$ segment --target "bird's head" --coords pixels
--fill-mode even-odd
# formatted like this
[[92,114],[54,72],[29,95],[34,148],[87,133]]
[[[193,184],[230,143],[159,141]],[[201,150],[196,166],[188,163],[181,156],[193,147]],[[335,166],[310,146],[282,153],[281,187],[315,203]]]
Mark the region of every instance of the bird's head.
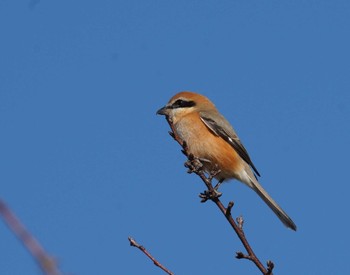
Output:
[[206,97],[197,93],[187,91],[183,91],[173,96],[166,105],[158,110],[156,114],[160,115],[164,115],[174,123],[179,119],[191,113],[196,112],[214,110],[216,109],[213,103]]

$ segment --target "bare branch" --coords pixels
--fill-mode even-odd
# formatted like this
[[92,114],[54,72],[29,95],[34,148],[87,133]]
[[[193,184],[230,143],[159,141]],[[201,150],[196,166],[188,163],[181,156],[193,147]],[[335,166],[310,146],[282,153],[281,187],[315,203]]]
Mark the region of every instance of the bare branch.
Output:
[[58,275],[63,274],[59,270],[55,259],[51,256],[44,250],[40,244],[29,232],[22,224],[20,221],[0,198],[0,214],[7,225],[10,229],[27,249],[36,261],[44,274],[49,275]]
[[146,249],[146,248],[141,245],[138,244],[132,237],[128,237],[128,239],[130,243],[130,245],[137,248],[143,252],[148,258],[152,260],[154,264],[160,268],[165,272],[170,275],[174,275],[174,273],[173,273],[165,267],[150,254]]

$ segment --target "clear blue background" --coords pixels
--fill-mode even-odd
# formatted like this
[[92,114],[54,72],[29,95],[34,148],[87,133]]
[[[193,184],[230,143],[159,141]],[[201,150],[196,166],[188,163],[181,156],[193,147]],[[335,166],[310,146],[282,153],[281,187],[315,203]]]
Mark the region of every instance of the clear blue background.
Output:
[[[50,254],[56,256],[64,274],[164,274],[136,249],[129,246],[127,236],[132,236],[152,252],[160,261],[177,274],[258,274],[257,268],[247,261],[234,259],[235,252],[244,249],[218,209],[211,203],[201,204],[197,196],[205,186],[196,176],[186,174],[179,146],[167,134],[168,126],[164,118],[155,116],[156,110],[164,105],[172,95],[181,90],[192,90],[207,95],[234,126],[262,176],[261,183],[294,220],[298,226],[297,232],[286,229],[255,193],[236,181],[222,186],[223,202],[235,201],[233,216],[244,215],[246,234],[261,261],[274,260],[276,274],[349,274],[349,211],[350,66],[350,1],[338,1],[79,1],[1,0],[0,5],[0,195]],[[31,257],[5,225],[0,222],[0,275],[40,274]]]

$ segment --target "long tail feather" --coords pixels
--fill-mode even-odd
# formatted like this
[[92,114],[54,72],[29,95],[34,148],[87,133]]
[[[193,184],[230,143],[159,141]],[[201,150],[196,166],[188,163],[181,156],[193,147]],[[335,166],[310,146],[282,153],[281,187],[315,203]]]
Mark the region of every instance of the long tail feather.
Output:
[[293,230],[296,231],[297,227],[290,217],[284,211],[270,196],[259,183],[255,178],[253,178],[247,174],[250,180],[251,185],[250,186],[264,201],[271,209],[277,216],[282,222],[284,225]]

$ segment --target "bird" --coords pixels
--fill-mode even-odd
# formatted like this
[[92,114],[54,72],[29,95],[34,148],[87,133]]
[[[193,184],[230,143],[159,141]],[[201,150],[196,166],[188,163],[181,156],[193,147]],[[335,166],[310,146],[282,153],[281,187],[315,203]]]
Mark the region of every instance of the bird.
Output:
[[245,184],[257,193],[261,198],[272,210],[286,227],[296,231],[297,227],[293,221],[287,214],[271,197],[264,189],[258,181],[260,174],[251,159],[246,149],[231,125],[206,96],[190,91],[183,91],[174,95],[165,106],[159,109],[156,114],[165,116],[171,125],[175,135],[185,142],[188,153],[201,160],[205,171],[209,173],[215,169],[219,169],[215,177],[219,182],[218,185],[231,179],[235,179]]

